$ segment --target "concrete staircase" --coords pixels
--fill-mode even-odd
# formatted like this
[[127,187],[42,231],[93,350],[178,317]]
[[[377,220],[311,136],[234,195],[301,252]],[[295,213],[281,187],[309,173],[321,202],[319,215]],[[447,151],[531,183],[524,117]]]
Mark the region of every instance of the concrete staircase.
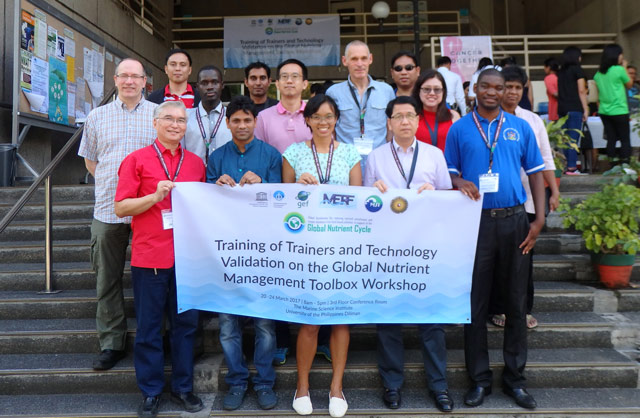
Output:
[[[42,193],[37,194],[10,227],[0,234],[0,416],[103,416],[116,417],[134,416],[141,397],[136,386],[132,354],[106,373],[93,371],[90,365],[98,350],[95,322],[95,279],[89,263],[89,227],[92,214],[93,188],[89,186],[54,187],[53,287],[63,291],[57,294],[38,294],[44,287],[44,233]],[[456,406],[453,415],[484,415],[497,416],[534,415],[561,417],[596,416],[640,416],[640,350],[640,289],[606,290],[599,285],[579,235],[562,230],[560,217],[553,214],[549,217],[547,230],[538,241],[535,259],[536,298],[534,312],[540,323],[539,327],[529,332],[528,384],[539,405],[535,412],[521,410],[498,389],[478,408],[466,408],[461,400],[468,384],[464,366],[462,326],[447,326],[448,376]],[[406,376],[402,409],[392,413],[383,406],[375,355],[375,325],[352,326],[349,359],[344,380],[346,398],[350,405],[349,416],[428,416],[439,414],[428,397],[415,326],[405,326]],[[215,314],[204,314],[203,352],[196,362],[196,391],[202,395],[206,408],[200,413],[183,416],[296,416],[290,406],[296,382],[295,356],[290,356],[286,365],[277,368],[276,390],[281,400],[273,411],[259,411],[253,393],[248,395],[241,410],[230,413],[221,410],[225,370],[218,339],[218,326]],[[327,415],[331,364],[318,357],[311,374],[312,399],[318,415]],[[581,199],[596,188],[597,176],[563,178],[561,190],[566,197]],[[489,339],[497,389],[500,382],[502,330],[489,325]],[[0,189],[0,216],[4,216],[24,189]],[[161,416],[182,416],[182,412],[167,399],[161,405]],[[130,317],[134,317],[132,291],[126,290],[126,301]],[[135,320],[130,320],[128,344],[130,349],[135,335]],[[633,280],[640,280],[640,266],[635,266]],[[126,288],[131,289],[128,267],[125,276]]]

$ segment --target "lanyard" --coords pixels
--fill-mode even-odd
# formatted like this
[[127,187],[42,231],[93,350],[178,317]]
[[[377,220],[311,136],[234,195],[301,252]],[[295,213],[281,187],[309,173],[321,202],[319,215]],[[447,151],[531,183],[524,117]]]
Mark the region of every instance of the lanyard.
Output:
[[200,117],[199,106],[196,110],[196,117],[197,121],[202,137],[206,150],[206,156],[205,161],[208,162],[209,147],[213,139],[216,135],[218,131],[225,114],[225,107],[221,106],[222,109],[219,116],[217,121],[209,137],[208,143],[206,139],[207,138],[205,129]]
[[488,173],[492,172],[493,157],[496,146],[497,148],[499,134],[501,130],[503,121],[504,121],[504,116],[501,110],[498,116],[499,120],[498,125],[494,137],[493,142],[491,143],[482,128],[479,122],[476,112],[474,111],[472,114],[473,119],[478,130],[488,149],[490,150],[489,167]]
[[314,140],[311,138],[311,144],[312,152],[317,171],[320,184],[327,184],[329,181],[330,174],[334,149],[334,145],[333,140],[331,140],[327,162],[326,172],[324,177],[323,177],[321,169],[317,151]]
[[361,106],[359,101],[354,91],[355,88],[349,85],[350,91],[353,98],[355,102],[358,107],[360,115],[360,129],[361,137],[364,137],[365,129],[365,124],[364,120],[366,109],[367,104],[371,93],[371,87],[369,87],[364,98],[362,106]]
[[426,117],[423,113],[423,118],[426,126],[429,132],[430,132],[432,145],[437,147],[437,142],[438,126],[437,113],[435,116],[435,125],[434,129],[432,129],[426,119]]
[[417,161],[418,151],[419,151],[418,146],[418,141],[413,140],[415,141],[415,146],[410,172],[408,180],[405,173],[394,146],[394,141],[390,141],[390,145],[393,156],[399,170],[403,178],[407,183],[406,189],[410,189],[410,184],[413,178]]
[[175,181],[177,178],[183,162],[185,153],[183,148],[181,148],[181,155],[180,160],[176,169],[175,174],[173,179],[171,179],[171,177],[165,162],[162,156],[162,154],[156,143],[154,141],[153,146],[157,154],[157,156],[163,168],[168,180],[173,181]]

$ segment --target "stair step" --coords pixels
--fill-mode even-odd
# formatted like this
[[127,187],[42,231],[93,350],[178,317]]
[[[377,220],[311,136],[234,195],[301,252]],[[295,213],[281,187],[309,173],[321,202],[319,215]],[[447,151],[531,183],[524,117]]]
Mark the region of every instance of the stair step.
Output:
[[[0,242],[0,264],[19,263],[44,263],[45,258],[44,249],[44,243],[24,242],[17,242]],[[90,247],[88,238],[83,240],[76,240],[54,241],[52,244],[52,259],[61,262],[87,262],[90,258]],[[130,245],[127,250],[127,260],[130,260]]]
[[589,174],[591,175],[577,176],[570,176],[564,175],[561,177],[560,190],[561,195],[567,192],[588,192],[592,193],[600,190],[604,186],[602,185],[610,182],[612,178],[603,176],[600,174]]
[[[52,207],[52,219],[55,221],[67,219],[83,220],[90,223],[93,217],[94,205],[93,199],[87,201],[63,202],[55,203]],[[14,219],[11,225],[17,222],[24,221],[40,221],[44,222],[44,204],[26,204]],[[13,203],[9,204],[0,204],[0,219],[6,215],[12,207]]]
[[[6,228],[0,236],[0,242],[13,242],[36,241],[32,244],[39,245],[44,245],[45,233],[45,228],[44,221],[24,221],[19,223],[15,222]],[[68,220],[54,220],[52,227],[52,238],[53,242],[60,242],[63,240],[84,240],[88,242],[91,237],[91,227],[90,223],[86,221]]]
[[[52,199],[55,204],[73,201],[94,201],[94,185],[75,185],[73,186],[54,186],[52,189]],[[26,191],[29,187],[0,187],[0,202],[6,205],[13,205]],[[39,187],[28,202],[30,204],[40,203],[44,202],[44,187]]]

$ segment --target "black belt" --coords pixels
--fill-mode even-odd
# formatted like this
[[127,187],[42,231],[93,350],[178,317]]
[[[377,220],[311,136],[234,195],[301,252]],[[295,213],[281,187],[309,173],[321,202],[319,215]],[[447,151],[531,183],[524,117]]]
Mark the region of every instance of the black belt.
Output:
[[489,216],[493,218],[505,218],[519,213],[524,212],[524,205],[520,205],[516,206],[504,208],[484,209],[482,211],[482,215]]

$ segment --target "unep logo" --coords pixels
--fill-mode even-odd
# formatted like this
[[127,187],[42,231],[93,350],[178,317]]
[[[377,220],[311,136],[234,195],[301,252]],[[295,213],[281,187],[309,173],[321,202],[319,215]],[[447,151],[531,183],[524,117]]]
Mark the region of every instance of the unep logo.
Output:
[[268,35],[272,35],[273,33],[273,29],[271,27],[267,27],[266,29],[265,27],[265,33]]
[[284,226],[289,232],[293,233],[297,233],[301,232],[304,228],[305,220],[302,214],[295,212],[291,212],[285,216],[284,221]]
[[369,212],[373,212],[373,213],[377,212],[382,209],[383,205],[381,198],[375,195],[370,195],[365,201],[365,207]]

